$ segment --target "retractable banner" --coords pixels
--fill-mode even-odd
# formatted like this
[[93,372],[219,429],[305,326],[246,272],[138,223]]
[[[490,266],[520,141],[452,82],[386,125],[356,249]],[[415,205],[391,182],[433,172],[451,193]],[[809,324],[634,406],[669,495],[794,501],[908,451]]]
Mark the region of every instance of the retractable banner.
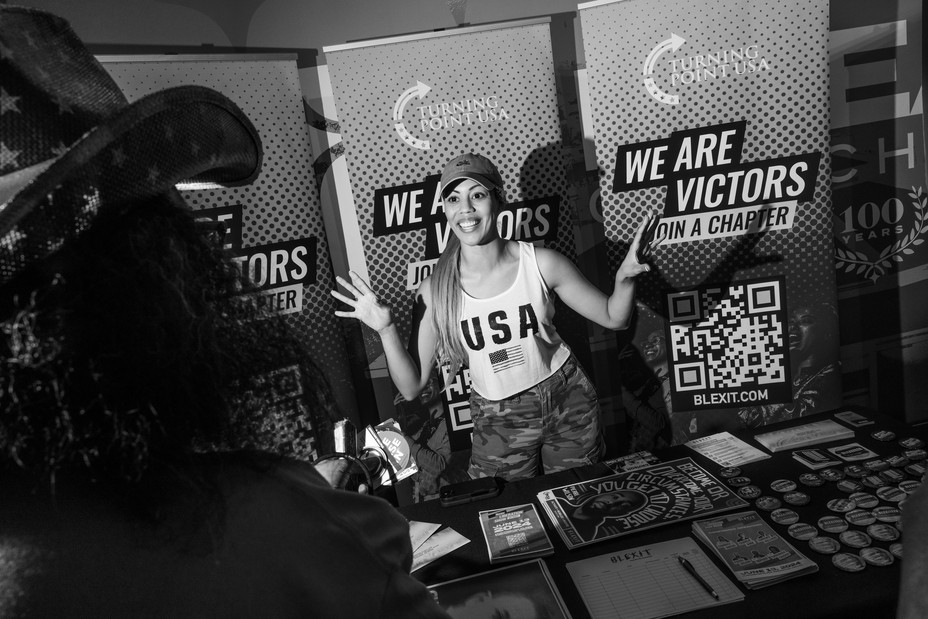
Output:
[[[368,280],[381,300],[390,304],[402,337],[409,339],[414,292],[429,273],[448,240],[448,228],[437,192],[442,165],[455,156],[467,152],[481,153],[495,162],[503,176],[508,205],[500,218],[501,234],[506,238],[543,243],[573,258],[576,254],[574,240],[575,210],[567,201],[567,180],[562,151],[549,23],[547,18],[391,38],[324,48],[351,185],[351,204],[339,203],[348,266]],[[466,370],[452,380],[443,395],[446,422],[454,452],[470,451],[469,381]],[[364,327],[364,344],[381,419],[395,417],[393,385],[387,371],[378,335]]]
[[[263,144],[263,165],[261,175],[248,187],[183,190],[183,195],[200,217],[208,217],[226,225],[225,243],[245,275],[259,288],[252,299],[272,312],[286,316],[329,381],[343,415],[358,418],[345,341],[334,316],[335,303],[330,294],[334,279],[318,193],[313,176],[308,134],[295,58],[289,55],[246,55],[174,56],[103,56],[100,60],[130,101],[155,91],[184,84],[195,84],[217,89],[239,105],[256,127]],[[311,422],[302,409],[301,387],[296,368],[284,368],[263,378],[262,388],[272,389],[277,408],[268,412],[268,427]],[[320,453],[311,428],[302,428],[293,438],[297,455],[313,459]],[[311,445],[300,435],[314,437]],[[276,417],[288,419],[277,424]]]
[[587,67],[604,222],[610,263],[616,269],[647,210],[663,216],[657,234],[666,237],[653,256],[653,270],[638,283],[639,312],[631,341],[619,352],[623,381],[651,414],[631,430],[633,448],[682,442],[720,430],[753,427],[835,407],[840,403],[836,299],[829,175],[828,2],[803,0],[623,0],[579,4]]
[[831,136],[836,258],[845,400],[871,406],[914,422],[928,418],[924,403],[928,395],[928,314],[924,310],[928,297],[928,185],[926,162],[923,87],[923,3],[916,0],[877,3],[860,0],[844,0],[831,17]]

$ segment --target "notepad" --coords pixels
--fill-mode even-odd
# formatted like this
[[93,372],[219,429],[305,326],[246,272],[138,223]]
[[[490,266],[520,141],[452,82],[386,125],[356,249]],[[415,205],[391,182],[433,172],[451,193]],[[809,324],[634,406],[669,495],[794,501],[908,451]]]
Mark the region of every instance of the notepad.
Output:
[[[655,619],[743,600],[745,595],[711,560],[691,536],[601,555],[593,558],[568,563],[567,568],[590,614],[593,619]],[[719,595],[718,601],[690,574],[678,560],[679,555],[686,558],[700,575]]]

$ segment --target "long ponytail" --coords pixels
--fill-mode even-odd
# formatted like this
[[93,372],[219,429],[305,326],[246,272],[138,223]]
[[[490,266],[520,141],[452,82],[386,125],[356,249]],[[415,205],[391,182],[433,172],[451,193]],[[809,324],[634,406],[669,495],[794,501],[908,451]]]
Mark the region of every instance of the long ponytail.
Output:
[[439,367],[450,366],[449,372],[445,374],[445,384],[455,376],[465,362],[466,356],[457,328],[461,311],[462,299],[459,264],[461,249],[460,240],[451,233],[446,247],[440,256],[430,279],[433,304],[432,320],[437,336],[437,360]]

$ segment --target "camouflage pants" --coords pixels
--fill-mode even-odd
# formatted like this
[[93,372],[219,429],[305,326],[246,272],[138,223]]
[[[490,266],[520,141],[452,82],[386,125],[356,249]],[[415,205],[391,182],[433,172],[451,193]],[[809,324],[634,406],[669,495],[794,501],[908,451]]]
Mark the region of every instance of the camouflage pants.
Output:
[[468,473],[472,477],[498,476],[508,480],[530,477],[600,461],[605,449],[602,433],[600,410],[595,388],[575,358],[571,356],[559,370],[536,386],[501,401],[491,401],[471,391],[470,408],[473,421],[473,445]]

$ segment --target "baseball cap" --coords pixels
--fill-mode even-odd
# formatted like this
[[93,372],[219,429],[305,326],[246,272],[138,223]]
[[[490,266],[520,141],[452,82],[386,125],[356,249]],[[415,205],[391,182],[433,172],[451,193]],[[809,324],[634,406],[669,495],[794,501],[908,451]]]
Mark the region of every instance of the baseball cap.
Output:
[[474,180],[481,184],[485,189],[503,188],[503,180],[496,166],[487,158],[481,155],[473,153],[465,153],[454,158],[445,165],[442,172],[440,184],[441,188],[441,196],[445,197],[445,191],[452,182],[466,178]]

